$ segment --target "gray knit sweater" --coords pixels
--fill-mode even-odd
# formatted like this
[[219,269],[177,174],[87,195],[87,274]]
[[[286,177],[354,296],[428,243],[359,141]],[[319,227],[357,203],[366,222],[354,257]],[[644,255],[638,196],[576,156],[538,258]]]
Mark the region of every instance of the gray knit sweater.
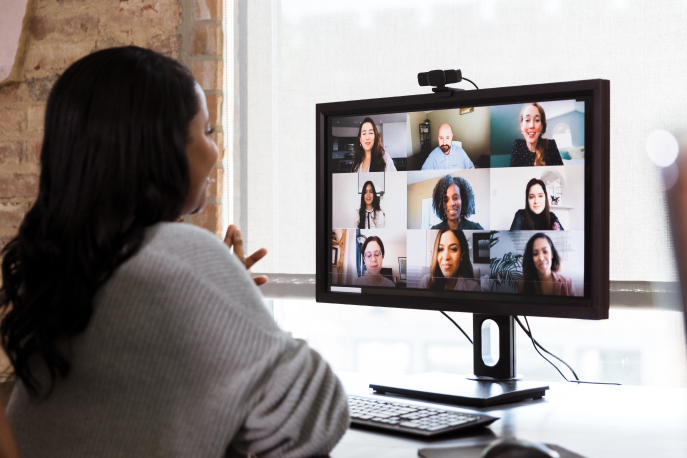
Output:
[[22,384],[17,381],[7,412],[23,458],[134,457],[206,457],[239,456],[248,451],[260,457],[301,457],[327,454],[344,434],[349,422],[345,392],[325,361],[305,343],[280,330],[263,304],[261,294],[237,258],[211,233],[186,224],[162,223],[150,228],[140,251],[120,267],[96,296],[94,313],[85,331],[72,340],[68,354],[72,365],[68,377],[58,380],[53,393],[43,401],[30,400]]

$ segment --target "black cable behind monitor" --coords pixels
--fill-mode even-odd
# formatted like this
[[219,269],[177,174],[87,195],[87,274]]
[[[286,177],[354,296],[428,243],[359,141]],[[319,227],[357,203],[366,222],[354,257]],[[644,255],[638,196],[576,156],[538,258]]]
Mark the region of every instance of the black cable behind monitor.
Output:
[[[546,349],[534,338],[528,321],[526,316],[522,316],[527,324],[527,329],[522,323],[517,316],[514,319],[525,333],[531,340],[534,347],[537,352],[541,357],[555,368],[564,379],[566,381],[572,383],[598,384],[611,385],[621,385],[620,383],[612,382],[593,382],[580,380],[573,368],[566,362],[562,359]],[[576,380],[569,380],[555,364],[543,355],[539,349],[543,351],[564,364],[572,373]],[[456,321],[455,321],[444,311],[439,311],[459,329],[472,345],[473,341]]]

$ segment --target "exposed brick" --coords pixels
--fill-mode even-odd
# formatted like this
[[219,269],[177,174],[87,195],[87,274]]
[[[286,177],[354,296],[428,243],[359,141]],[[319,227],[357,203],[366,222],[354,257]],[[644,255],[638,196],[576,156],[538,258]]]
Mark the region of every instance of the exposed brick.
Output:
[[58,34],[63,37],[66,36],[83,35],[89,32],[96,32],[100,21],[99,17],[88,14],[81,14],[64,17],[37,16],[32,19],[30,25],[30,31],[33,38],[39,41],[52,34]]
[[39,101],[43,102],[47,101],[47,99],[52,88],[59,77],[60,76],[56,74],[42,78],[36,78],[28,81],[29,94],[31,98],[35,101]]
[[21,133],[24,129],[26,125],[26,118],[27,114],[25,109],[12,109],[8,110],[0,111],[0,137],[13,134]]
[[24,148],[23,154],[24,154],[23,162],[27,162],[33,164],[39,164],[42,145],[42,140],[33,140],[29,141],[25,141]]
[[163,5],[145,5],[124,3],[120,3],[119,7],[106,10],[104,15],[101,19],[101,32],[105,31],[105,35],[117,35],[123,32],[127,32],[139,30],[149,30],[158,27],[169,30],[181,23],[181,8],[179,4]]
[[195,0],[194,5],[195,18],[198,20],[202,20],[213,19],[222,20],[223,16],[223,0]]
[[21,102],[23,98],[21,91],[21,83],[14,83],[0,88],[0,103],[6,103]]
[[[8,243],[14,238],[16,234],[14,235],[10,235],[4,234],[6,235],[0,235],[0,253],[2,250],[7,244]],[[0,352],[0,355],[1,353],[4,357],[4,352]],[[0,285],[1,283],[1,277],[0,279]]]
[[219,94],[210,94],[206,95],[207,105],[211,125],[221,125],[222,121],[223,95]]
[[223,33],[221,25],[211,24],[206,25],[202,25],[197,28],[194,36],[193,49],[193,55],[221,55],[223,48]]
[[39,44],[31,44],[27,53],[25,64],[26,77],[29,79],[39,78],[48,76],[63,72],[67,67],[80,58],[90,53],[93,49],[94,44],[90,40],[81,41],[77,41],[68,45],[53,42],[47,40]]
[[27,131],[42,131],[44,127],[45,110],[45,106],[41,105],[42,106],[33,106],[28,108],[27,113]]
[[181,39],[181,35],[176,34],[172,35],[158,35],[150,39],[146,43],[146,47],[163,55],[173,58],[178,58]]
[[223,187],[223,176],[224,170],[220,168],[215,167],[212,171],[210,175],[210,184],[208,190],[208,197],[222,197]]
[[217,131],[211,135],[213,140],[216,144],[218,148],[220,154],[219,159],[219,161],[223,161],[225,152],[224,147],[224,134],[221,132],[217,132]]
[[0,164],[13,163],[17,163],[21,162],[22,156],[22,143],[10,143],[0,144]]
[[223,68],[223,64],[221,61],[211,60],[205,60],[201,61],[193,61],[192,72],[194,77],[201,87],[206,90],[211,90],[222,89]]
[[26,214],[26,207],[23,205],[10,204],[6,204],[0,203],[0,227],[10,227],[14,228],[18,227],[21,222]]
[[37,195],[39,178],[38,175],[30,174],[0,174],[0,198],[29,197],[36,197]]
[[190,215],[184,218],[184,221],[205,229],[218,235],[221,230],[221,211],[218,205],[214,204],[207,204],[202,212],[194,215]]
[[106,49],[123,46],[131,45],[134,41],[128,40],[128,42],[118,40],[111,37],[107,37],[109,38],[101,39],[97,40],[95,50],[99,50]]

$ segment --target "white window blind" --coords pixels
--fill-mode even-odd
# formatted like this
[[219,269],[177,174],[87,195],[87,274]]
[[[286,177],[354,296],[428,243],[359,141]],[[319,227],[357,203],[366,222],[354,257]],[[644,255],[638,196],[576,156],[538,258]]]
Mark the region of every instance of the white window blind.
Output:
[[[618,281],[675,281],[676,275],[659,172],[647,156],[645,146],[648,134],[659,128],[675,132],[687,124],[686,55],[683,48],[687,40],[687,2],[662,0],[652,2],[560,0],[366,1],[227,0],[227,40],[225,67],[227,78],[225,129],[229,164],[225,212],[228,221],[241,224],[250,251],[264,246],[270,251],[256,271],[285,274],[315,274],[315,103],[427,93],[428,89],[417,86],[416,73],[441,68],[458,68],[481,88],[601,78],[611,80],[611,152],[610,279]],[[469,82],[459,85],[470,90]]]

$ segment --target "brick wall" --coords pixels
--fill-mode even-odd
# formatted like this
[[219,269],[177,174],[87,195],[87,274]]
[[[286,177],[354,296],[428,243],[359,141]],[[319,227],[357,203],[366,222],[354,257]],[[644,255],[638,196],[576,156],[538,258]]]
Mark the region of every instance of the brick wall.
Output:
[[[223,136],[221,127],[222,97],[222,0],[30,0],[30,20],[22,38],[26,41],[25,54],[16,61],[21,66],[12,81],[0,82],[0,249],[15,234],[22,219],[36,197],[40,169],[38,161],[43,133],[44,111],[48,94],[57,77],[75,60],[96,50],[117,46],[132,45],[146,47],[180,60],[190,68],[206,93],[212,123],[217,131],[215,139],[223,152]],[[213,182],[206,210],[200,214],[187,217],[187,221],[217,233],[221,230],[222,167],[220,162],[212,173]]]

